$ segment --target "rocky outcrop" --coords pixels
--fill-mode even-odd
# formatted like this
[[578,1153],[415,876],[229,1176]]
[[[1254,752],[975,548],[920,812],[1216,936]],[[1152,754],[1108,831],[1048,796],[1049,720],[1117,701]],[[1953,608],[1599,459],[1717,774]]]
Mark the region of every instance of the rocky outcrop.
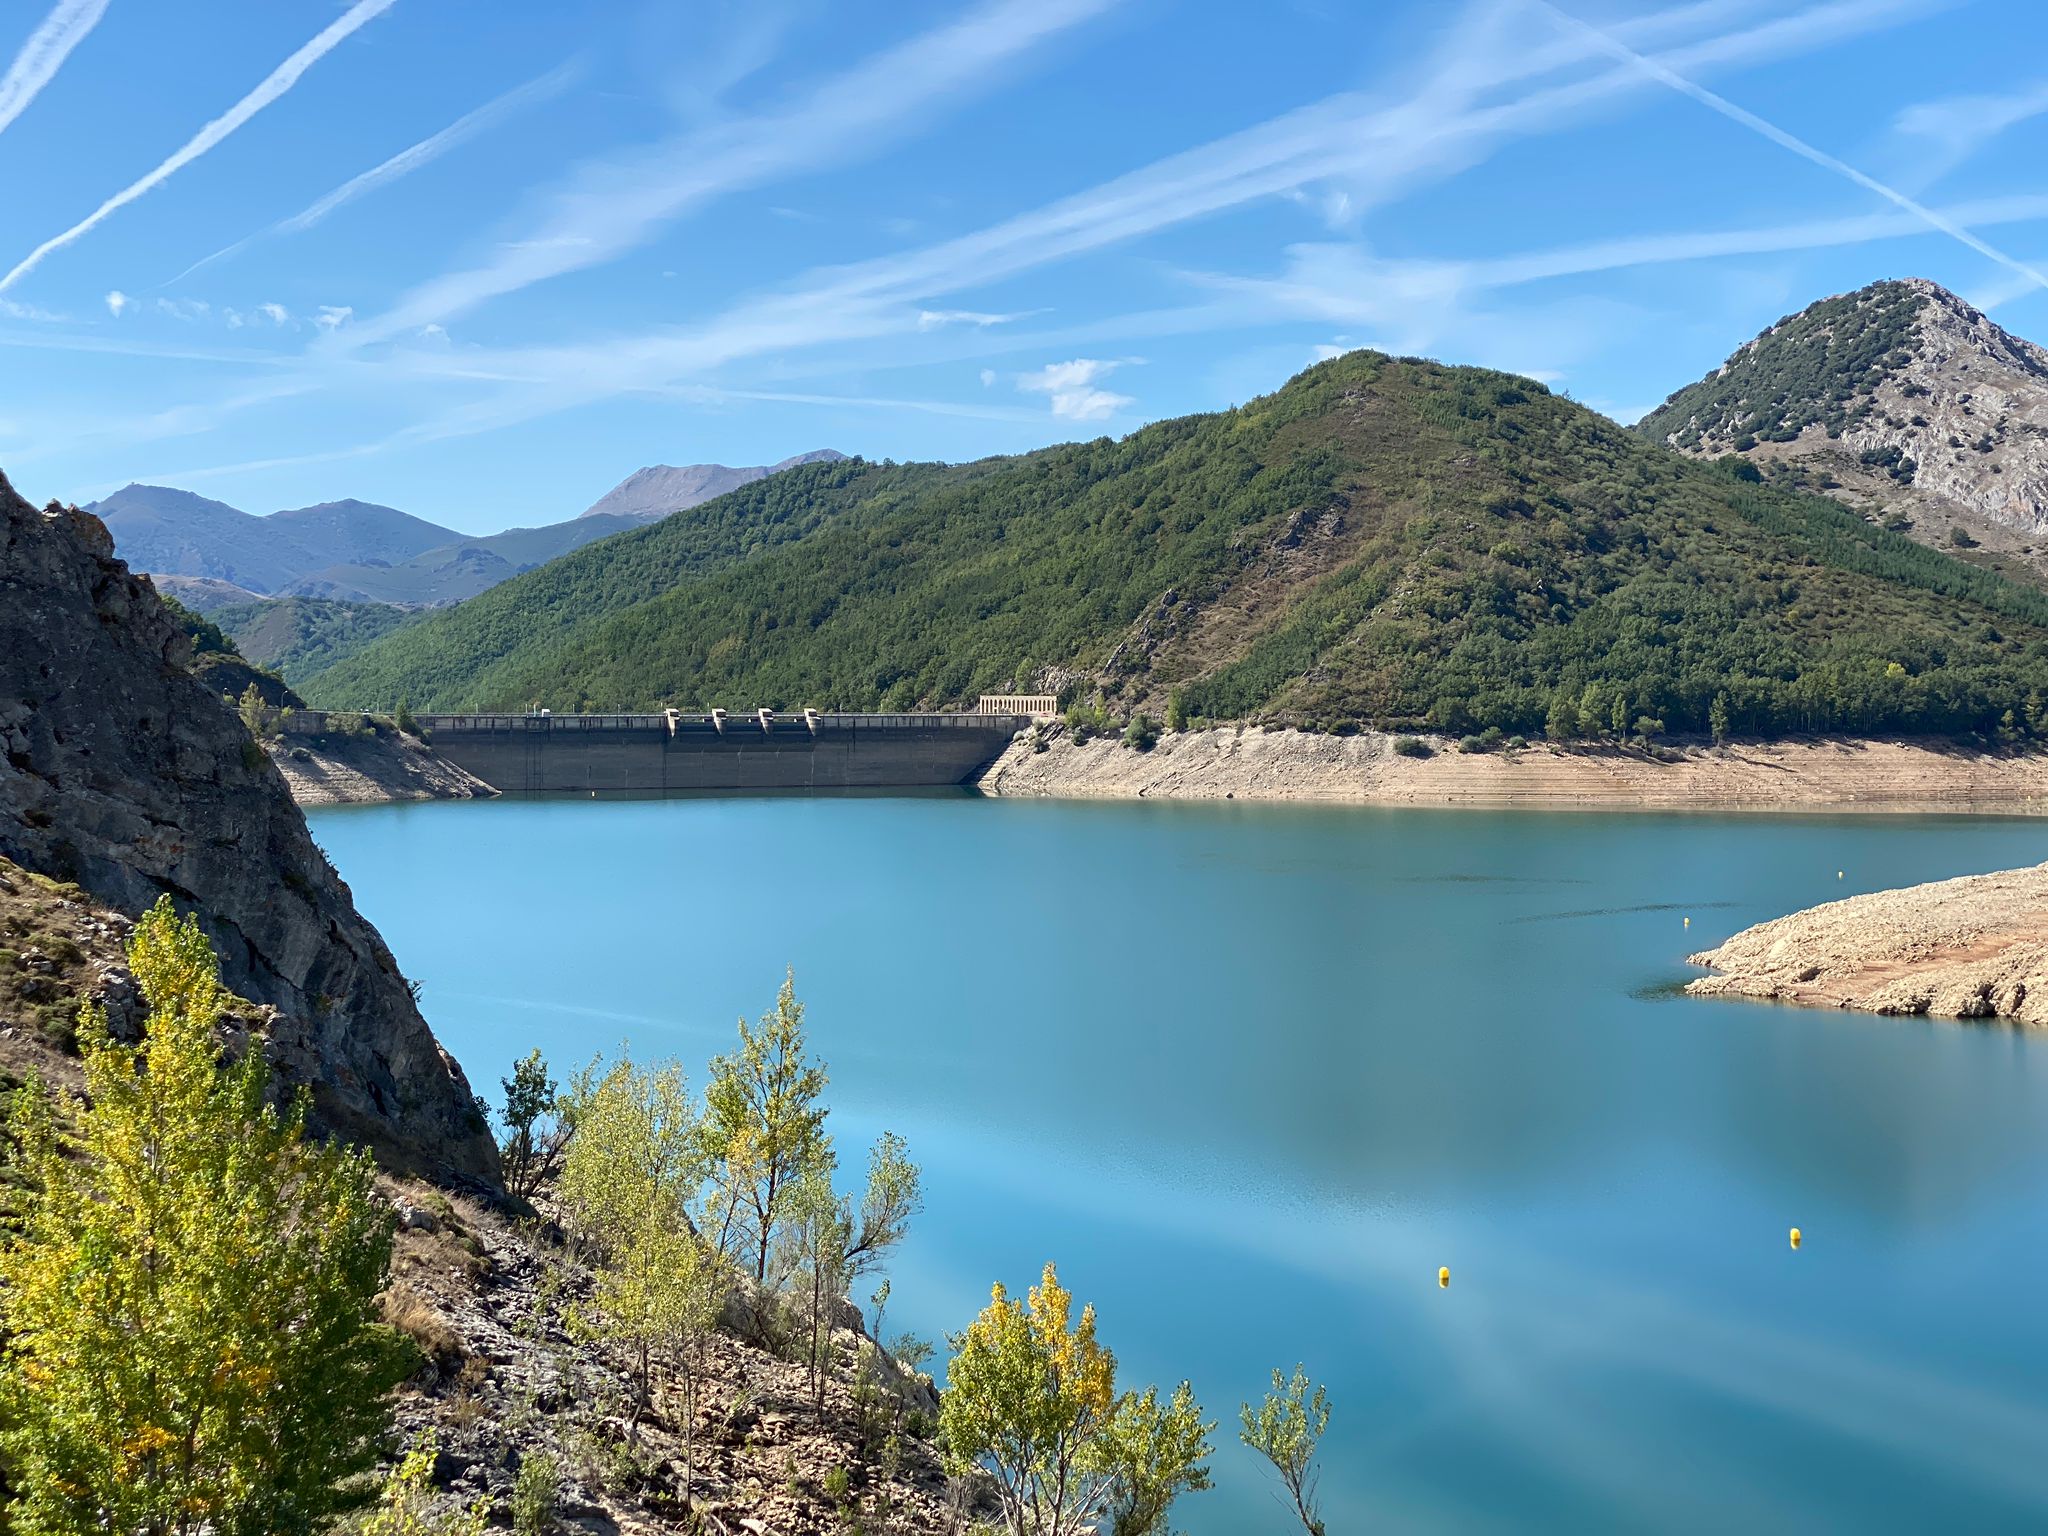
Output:
[[1955,294],[1925,279],[1903,279],[1827,299],[1779,322],[1737,351],[1715,374],[1679,392],[1642,422],[1640,431],[1687,453],[1709,456],[1739,452],[1762,461],[1806,466],[1847,501],[1881,512],[1928,542],[1955,548],[1950,529],[1961,527],[2000,551],[2027,552],[2026,544],[2048,534],[2048,350],[2013,335]]
[[1398,752],[1398,738],[1375,732],[1339,736],[1284,729],[1224,728],[1163,734],[1148,752],[1125,746],[1114,735],[1076,744],[1064,726],[1022,734],[979,778],[983,793],[1016,797],[1292,800],[1421,805],[1698,808],[1824,805],[1839,807],[2048,810],[2048,763],[2036,756],[1972,752],[1939,742],[1818,740],[1657,749],[1542,744],[1469,754],[1440,738]]
[[316,848],[280,774],[232,710],[186,670],[189,642],[149,585],[113,557],[113,542],[97,519],[75,510],[36,511],[0,477],[0,856],[59,881],[74,882],[98,902],[133,917],[165,893],[200,916],[221,957],[224,980],[238,995],[278,1011],[265,1047],[284,1077],[310,1086],[319,1125],[365,1142],[398,1165],[489,1180],[496,1177],[496,1153],[461,1068],[436,1043],[386,945],[356,910],[347,887]]
[[1717,973],[1694,981],[1686,989],[1695,996],[1733,995],[1891,1014],[1970,1019],[2004,1018],[2028,1026],[2048,1025],[2048,864],[1850,897],[1758,925],[1689,960]]

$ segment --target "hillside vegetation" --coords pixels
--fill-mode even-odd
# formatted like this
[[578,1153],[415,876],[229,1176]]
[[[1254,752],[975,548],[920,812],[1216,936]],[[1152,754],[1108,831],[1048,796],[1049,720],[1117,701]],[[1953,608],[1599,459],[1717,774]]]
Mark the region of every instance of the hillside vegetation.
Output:
[[418,614],[383,604],[346,602],[313,598],[291,597],[216,608],[209,617],[251,663],[277,672],[287,683],[295,683],[355,652],[376,639],[417,620]]
[[1870,415],[1878,387],[1912,360],[1918,344],[1918,320],[1926,298],[1906,282],[1892,281],[1822,300],[1783,319],[1738,351],[1716,372],[1674,394],[1637,424],[1637,432],[1679,448],[1748,451],[1760,441],[1792,442],[1809,426],[1820,425],[1834,438]]
[[1753,466],[1680,457],[1522,378],[1360,351],[1320,365],[1241,409],[1156,424],[1133,435],[956,467],[849,462],[796,469],[655,525],[587,548],[381,641],[307,681],[309,698],[333,706],[437,708],[952,707],[995,689],[1049,684],[1124,712],[1163,708],[1172,689],[1195,714],[1344,729],[1357,724],[1573,735],[1652,728],[1768,735],[1800,730],[1945,732],[2048,729],[2048,597],[1874,527],[1831,501],[1760,484]]

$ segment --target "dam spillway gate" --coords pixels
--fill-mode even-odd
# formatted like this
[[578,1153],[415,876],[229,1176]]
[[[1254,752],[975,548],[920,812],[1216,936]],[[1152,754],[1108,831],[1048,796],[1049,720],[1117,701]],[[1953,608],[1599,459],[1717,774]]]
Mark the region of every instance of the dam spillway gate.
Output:
[[989,765],[1029,721],[1028,717],[991,714],[871,714],[779,713],[766,710],[749,713],[419,715],[417,721],[440,754],[502,792],[547,793],[881,789],[964,784]]

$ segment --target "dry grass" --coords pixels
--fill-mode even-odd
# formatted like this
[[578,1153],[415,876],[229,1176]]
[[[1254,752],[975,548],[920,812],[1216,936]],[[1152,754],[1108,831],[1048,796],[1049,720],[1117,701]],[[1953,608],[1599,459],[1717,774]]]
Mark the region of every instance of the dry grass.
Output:
[[444,1369],[463,1359],[466,1353],[462,1340],[450,1320],[425,1296],[404,1281],[388,1288],[378,1299],[380,1320],[409,1337],[436,1366]]

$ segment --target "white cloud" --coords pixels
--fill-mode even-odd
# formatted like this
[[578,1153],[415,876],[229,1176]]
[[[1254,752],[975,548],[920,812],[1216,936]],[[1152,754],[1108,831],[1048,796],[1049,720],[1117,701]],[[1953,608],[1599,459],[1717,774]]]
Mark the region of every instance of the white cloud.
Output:
[[272,235],[299,233],[311,228],[341,207],[428,164],[520,110],[550,98],[574,82],[582,70],[574,61],[506,92],[433,135],[406,148],[323,195],[300,212],[199,259],[170,281],[175,283]]
[[1923,184],[1934,182],[1976,153],[1981,147],[2013,127],[2048,112],[2048,81],[2008,94],[1971,94],[1913,104],[1900,111],[1893,126],[1899,134],[1928,143],[1936,153],[1917,179]]
[[397,0],[358,0],[348,11],[298,50],[225,113],[206,124],[172,156],[104,202],[86,218],[36,247],[0,280],[0,292],[12,286],[50,254],[76,241],[125,205],[137,199],[213,148],[270,104],[286,94],[311,66],[367,22],[391,7]]
[[275,325],[281,327],[289,323],[292,317],[288,309],[282,305],[274,302],[267,302],[257,306],[257,312],[269,320]]
[[[1420,71],[1402,99],[1340,94],[967,235],[849,266],[813,269],[788,287],[756,295],[693,324],[533,348],[402,348],[381,361],[379,369],[427,383],[459,379],[498,386],[492,397],[472,399],[381,440],[306,459],[317,462],[489,432],[617,395],[671,391],[735,361],[915,333],[919,315],[949,294],[1339,175],[1354,177],[1348,192],[1361,210],[1460,172],[1511,138],[1554,132],[1588,109],[1649,86],[1633,62],[1474,107],[1475,93],[1587,62],[1593,45],[1546,30],[1535,42],[1519,38],[1483,68],[1464,58],[1437,72]],[[1615,35],[1635,41],[1678,39],[1679,46],[1653,57],[1668,67],[1716,67],[1776,60],[1890,26],[1939,0],[1834,0],[1766,22],[1703,38],[1695,34],[1730,8],[1720,0],[1707,0],[1620,25]],[[1386,345],[1377,313],[1358,314],[1357,294],[1278,295],[1267,282],[1230,279],[1239,289],[1224,302],[1115,318],[1019,341],[1049,349],[1128,344],[1128,338],[1262,322],[1276,311],[1356,327],[1375,345]],[[1459,331],[1502,367],[1566,360],[1597,315],[1560,309],[1518,326],[1490,316],[1489,332]],[[1455,278],[1419,270],[1409,276],[1440,304],[1459,290]],[[993,349],[966,331],[951,350],[961,357]],[[590,232],[562,222],[554,235]],[[406,306],[374,323],[388,328]]]
[[104,301],[107,309],[113,317],[118,318],[135,304],[135,301],[119,289],[108,291]]
[[71,52],[99,22],[110,0],[60,0],[23,46],[0,81],[0,131],[4,131],[29,105],[56,74]]
[[349,306],[340,306],[320,305],[313,322],[322,332],[331,332],[347,324],[353,318],[353,308]]
[[203,318],[209,314],[211,307],[207,302],[193,299],[172,299],[160,297],[154,301],[154,307],[158,313],[181,321],[190,322]]
[[1313,349],[1313,357],[1316,362],[1328,361],[1346,354],[1353,348],[1333,343],[1317,343]]
[[230,329],[241,329],[245,324],[245,317],[237,310],[231,307],[225,307],[222,312],[224,320]]
[[1102,420],[1135,403],[1133,398],[1094,387],[1097,380],[1104,378],[1120,366],[1119,362],[1084,358],[1049,365],[1019,377],[1017,387],[1024,392],[1047,394],[1054,417],[1078,421]]
[[1011,323],[1026,316],[1021,313],[989,313],[962,309],[934,310],[920,310],[916,326],[921,332],[957,324],[984,328]]
[[429,281],[401,297],[393,309],[354,330],[357,345],[404,334],[429,321],[445,321],[493,298],[606,261],[640,245],[681,214],[718,196],[879,150],[923,112],[1017,56],[1101,12],[1114,0],[987,0],[965,16],[881,52],[822,85],[793,110],[711,125],[622,155],[587,161],[548,193],[532,237],[501,249],[495,260]]
[[979,373],[980,382],[985,387],[992,387],[997,380],[996,371],[990,368],[982,368]]

